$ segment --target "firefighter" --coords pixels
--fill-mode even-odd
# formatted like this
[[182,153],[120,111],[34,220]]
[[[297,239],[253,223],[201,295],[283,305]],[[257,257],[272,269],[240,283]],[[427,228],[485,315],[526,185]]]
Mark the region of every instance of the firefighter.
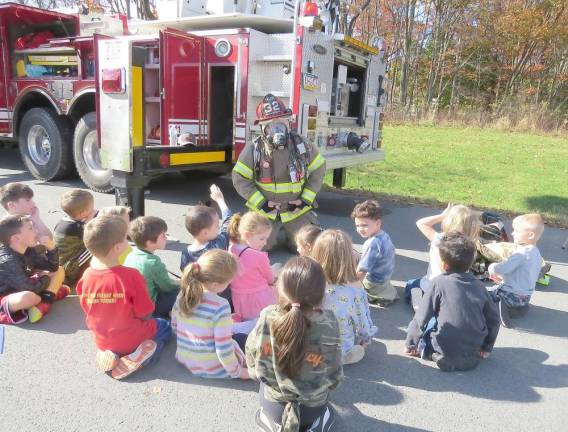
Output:
[[288,241],[288,246],[295,252],[294,236],[296,232],[303,226],[307,224],[319,225],[317,214],[312,210],[316,207],[315,198],[322,185],[325,172],[325,160],[319,153],[316,148],[290,129],[288,118],[291,114],[280,99],[271,94],[267,94],[256,108],[257,119],[254,124],[260,124],[261,134],[242,151],[232,173],[233,184],[238,193],[246,200],[246,206],[251,210],[259,213],[273,222],[273,229],[265,249],[269,250],[276,244],[280,228],[284,228]]

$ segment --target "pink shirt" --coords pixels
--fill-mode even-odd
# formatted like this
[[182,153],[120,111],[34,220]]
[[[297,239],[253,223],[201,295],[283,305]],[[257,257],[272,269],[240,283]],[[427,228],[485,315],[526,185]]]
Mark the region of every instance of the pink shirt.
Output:
[[231,245],[229,250],[237,259],[239,263],[239,271],[237,275],[231,282],[231,289],[232,293],[241,294],[253,294],[268,289],[272,290],[271,286],[274,280],[274,276],[270,264],[267,252],[260,251],[241,245]]

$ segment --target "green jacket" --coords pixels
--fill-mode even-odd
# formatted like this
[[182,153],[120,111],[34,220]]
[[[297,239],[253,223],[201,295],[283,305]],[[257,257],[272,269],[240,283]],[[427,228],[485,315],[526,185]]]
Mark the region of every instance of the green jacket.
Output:
[[146,282],[149,295],[153,302],[156,302],[158,291],[169,292],[179,290],[180,286],[179,282],[174,280],[169,277],[168,272],[164,264],[158,256],[152,253],[135,247],[125,260],[124,266],[136,269],[142,274]]
[[271,323],[281,315],[279,306],[269,306],[263,310],[254,330],[249,334],[246,344],[246,357],[249,374],[252,379],[261,380],[266,384],[264,397],[271,402],[287,403],[282,420],[282,432],[298,431],[299,427],[299,404],[310,407],[322,406],[327,402],[329,391],[337,387],[343,378],[341,341],[338,322],[333,312],[326,310],[314,314],[310,319],[311,323],[305,338],[304,360],[296,377],[292,379],[284,375],[276,366],[275,341],[271,329]]

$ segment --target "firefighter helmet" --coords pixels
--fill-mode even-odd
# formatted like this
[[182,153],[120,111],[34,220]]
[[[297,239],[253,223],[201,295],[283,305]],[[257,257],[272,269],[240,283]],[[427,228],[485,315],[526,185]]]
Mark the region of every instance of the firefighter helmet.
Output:
[[261,122],[266,122],[277,118],[290,116],[293,112],[288,108],[286,107],[280,98],[268,93],[258,105],[256,109],[256,115],[257,119],[254,124],[257,124]]

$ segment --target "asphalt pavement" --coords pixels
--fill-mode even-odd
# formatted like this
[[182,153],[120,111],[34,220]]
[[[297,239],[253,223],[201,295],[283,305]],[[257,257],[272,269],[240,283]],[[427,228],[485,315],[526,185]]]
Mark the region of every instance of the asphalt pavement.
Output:
[[[515,329],[501,329],[494,351],[476,370],[465,373],[443,373],[430,363],[406,357],[403,353],[405,328],[412,316],[409,306],[401,300],[386,310],[372,307],[372,317],[379,330],[361,363],[345,367],[345,381],[330,397],[339,416],[336,431],[567,431],[568,425],[568,250],[560,249],[568,231],[547,227],[539,245],[542,254],[552,265],[552,282],[535,293],[528,314],[516,322]],[[158,363],[142,370],[126,381],[118,382],[97,371],[94,363],[95,349],[75,295],[54,305],[52,312],[38,323],[6,327],[5,353],[0,356],[0,431],[255,431],[254,414],[257,407],[257,382],[235,380],[207,380],[194,377],[174,360],[175,340],[167,346]],[[179,272],[180,252],[191,240],[183,225],[183,217],[188,207],[206,198],[211,181],[186,179],[179,175],[168,175],[153,182],[146,197],[146,214],[164,217],[173,240],[160,255],[170,270]],[[427,268],[428,244],[415,227],[415,220],[439,210],[383,202],[386,212],[383,225],[397,248],[397,263],[393,278],[400,291],[404,280],[424,274]],[[32,187],[43,219],[51,228],[63,216],[58,199],[68,188],[85,187],[79,180],[43,183],[35,180],[24,170],[16,149],[8,150],[0,148],[0,185],[15,181],[24,182]],[[358,198],[340,193],[324,192],[318,196],[322,225],[346,230],[360,244],[349,215]],[[229,177],[216,179],[232,209],[242,212],[244,203],[235,193]],[[94,194],[97,208],[115,204],[113,195]],[[290,255],[281,251],[271,254],[271,262],[284,262]]]

